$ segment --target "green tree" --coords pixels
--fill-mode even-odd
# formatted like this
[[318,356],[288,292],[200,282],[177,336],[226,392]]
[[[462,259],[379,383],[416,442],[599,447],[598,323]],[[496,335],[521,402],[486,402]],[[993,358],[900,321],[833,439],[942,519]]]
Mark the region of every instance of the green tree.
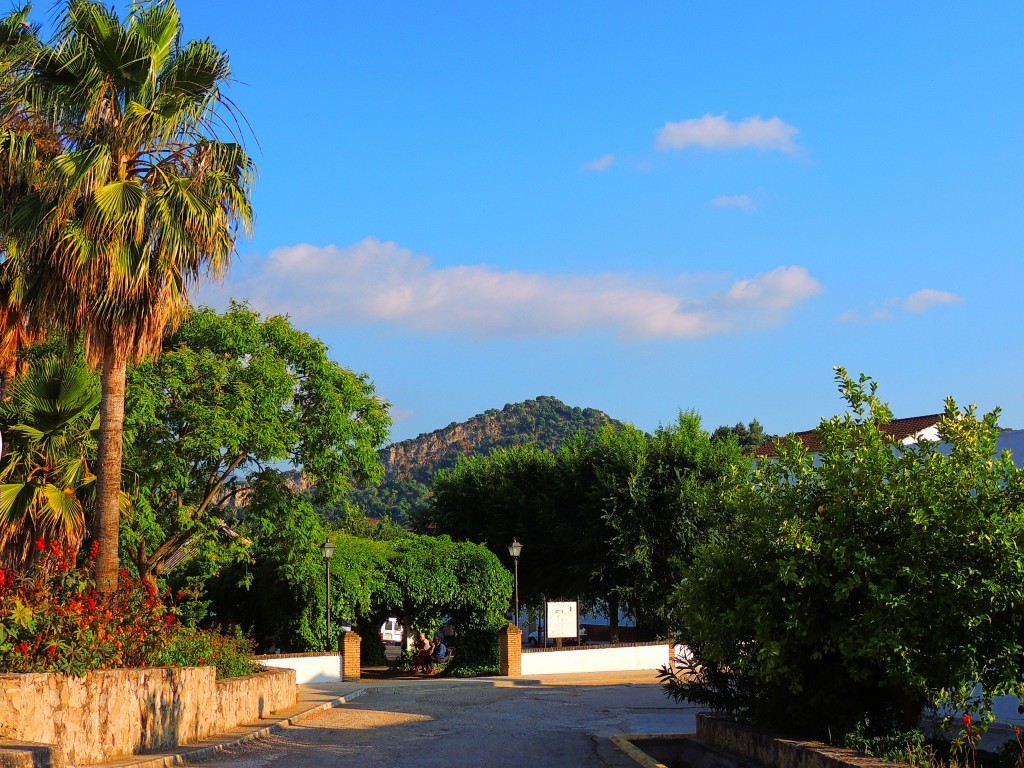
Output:
[[506,548],[514,535],[524,544],[520,564],[520,591],[525,603],[555,596],[575,596],[592,605],[603,602],[617,619],[619,605],[638,619],[650,634],[664,636],[670,631],[664,604],[664,585],[677,584],[693,550],[726,513],[724,499],[745,475],[745,464],[735,439],[712,441],[695,413],[686,413],[673,425],[659,429],[652,437],[632,427],[604,427],[591,437],[580,434],[554,453],[531,446],[496,451],[487,457],[468,458],[436,477],[430,507],[415,519],[418,528],[484,544],[511,568]]
[[973,408],[959,410],[950,398],[938,427],[942,442],[902,446],[877,427],[892,418],[870,378],[853,379],[837,368],[837,383],[850,412],[821,422],[817,432],[822,451],[814,457],[795,438],[782,442],[776,459],[760,462],[747,489],[735,497],[736,519],[700,550],[671,602],[680,640],[691,648],[693,677],[667,680],[670,694],[737,713],[758,723],[821,738],[838,738],[866,719],[879,731],[916,728],[924,707],[946,701],[958,707],[985,709],[989,695],[1024,692],[1020,683],[1024,555],[1024,477],[1007,455],[995,457],[998,411],[978,419]]
[[633,438],[631,444],[617,445],[615,441],[608,441],[604,456],[598,455],[604,499],[601,508],[602,519],[610,531],[608,544],[609,556],[624,578],[617,591],[644,631],[652,636],[666,637],[673,626],[665,607],[664,590],[679,584],[696,548],[727,520],[730,513],[727,501],[746,476],[746,463],[735,440],[715,440],[702,428],[699,413],[681,412],[676,423],[659,428],[644,444]]
[[524,544],[519,566],[521,603],[537,602],[545,595],[575,595],[580,583],[569,584],[570,572],[564,566],[578,551],[548,528],[547,522],[557,518],[557,503],[566,496],[554,453],[531,445],[496,450],[487,456],[473,456],[460,460],[453,468],[440,471],[434,480],[430,506],[413,516],[413,529],[484,545],[510,569],[513,565],[506,548],[515,536]]
[[125,545],[141,575],[162,572],[169,558],[186,545],[214,570],[233,557],[246,556],[248,538],[238,535],[238,518],[263,503],[259,495],[286,480],[275,473],[273,483],[249,479],[287,462],[302,469],[288,478],[313,508],[340,502],[354,481],[378,481],[383,473],[375,450],[385,441],[390,424],[387,403],[377,397],[369,380],[331,361],[322,342],[293,327],[284,316],[265,318],[243,305],[233,304],[223,315],[208,309],[196,310],[168,340],[158,359],[135,366],[129,373],[127,431],[131,438],[125,464],[138,487],[134,512],[123,532]]
[[85,506],[89,503],[95,477],[90,470],[89,457],[94,453],[100,393],[98,383],[83,366],[49,358],[17,380],[10,390],[10,399],[0,404],[0,429],[5,437],[4,455],[0,465],[0,567],[22,571],[28,566],[34,553],[32,544],[39,537],[58,542],[70,553],[76,552],[81,544],[86,524]]
[[[98,441],[95,537],[101,547],[95,568],[100,591],[110,593],[117,581],[125,384],[128,365],[155,354],[168,327],[173,328],[187,311],[189,287],[203,274],[223,275],[234,252],[238,228],[251,229],[253,218],[249,197],[255,168],[240,143],[220,140],[218,132],[231,123],[231,111],[220,91],[230,76],[229,58],[208,40],[182,41],[182,22],[173,0],[134,3],[124,19],[96,0],[67,0],[60,14],[56,39],[27,50],[19,37],[0,37],[6,60],[16,62],[0,102],[0,163],[16,169],[18,185],[8,183],[0,228],[4,258],[24,289],[19,300],[32,328],[62,325],[74,336],[82,333],[89,361],[101,367],[102,400]],[[57,136],[57,151],[47,153],[39,140],[47,136]],[[7,19],[24,16],[24,8]]]
[[764,444],[776,439],[778,436],[766,434],[762,425],[755,419],[746,424],[738,422],[732,427],[721,425],[712,434],[712,440],[721,440],[728,439],[731,435],[735,438],[741,449],[748,453],[752,452]]

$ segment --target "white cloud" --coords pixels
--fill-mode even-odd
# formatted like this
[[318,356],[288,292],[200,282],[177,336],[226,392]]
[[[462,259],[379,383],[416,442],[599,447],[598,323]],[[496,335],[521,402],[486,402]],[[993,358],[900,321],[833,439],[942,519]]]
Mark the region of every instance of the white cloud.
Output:
[[958,303],[964,302],[963,298],[950,292],[926,288],[914,293],[901,302],[902,308],[908,312],[918,313],[926,311],[936,305]]
[[391,243],[369,238],[347,247],[300,245],[277,249],[249,269],[249,276],[203,292],[202,301],[223,307],[228,296],[246,300],[263,313],[288,314],[299,324],[345,324],[388,323],[421,333],[457,332],[480,338],[566,335],[606,329],[623,338],[690,338],[780,323],[786,310],[820,291],[822,285],[802,267],[784,267],[727,284],[721,276],[678,275],[654,280],[624,273],[578,274],[551,274],[500,269],[485,265],[438,267],[428,258]]
[[881,307],[877,307],[869,312],[866,316],[857,310],[851,309],[846,311],[839,316],[840,322],[861,322],[867,320],[883,321],[893,319],[902,314],[910,313],[917,314],[930,310],[940,305],[961,303],[965,300],[960,296],[951,292],[926,288],[917,291],[905,297],[894,297],[886,300]]
[[780,310],[786,309],[820,292],[822,288],[821,283],[811,276],[806,268],[794,266],[790,267],[780,266],[769,272],[763,273],[753,278],[739,280],[732,285],[728,292],[728,299],[734,303],[754,306],[767,309]]
[[616,163],[616,158],[614,154],[605,154],[605,155],[583,164],[582,168],[585,170],[598,172],[606,170]]
[[752,117],[737,123],[729,121],[724,114],[719,116],[707,115],[674,123],[668,122],[658,132],[656,144],[658,149],[681,149],[696,146],[711,150],[726,150],[750,148],[764,150],[772,150],[790,153],[797,151],[798,145],[793,141],[799,130],[776,117],[765,120],[759,117]]
[[756,210],[756,204],[752,196],[746,195],[736,195],[726,196],[724,195],[713,198],[709,203],[712,207],[736,208],[741,210],[750,211]]

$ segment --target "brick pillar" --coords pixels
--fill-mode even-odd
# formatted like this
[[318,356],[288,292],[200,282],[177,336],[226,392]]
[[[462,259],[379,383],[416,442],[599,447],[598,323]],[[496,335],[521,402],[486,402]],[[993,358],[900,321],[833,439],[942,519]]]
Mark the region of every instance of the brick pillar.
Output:
[[341,681],[360,681],[361,657],[360,653],[361,637],[354,631],[348,631],[341,633]]
[[521,654],[522,650],[522,631],[517,627],[509,624],[499,632],[499,676],[520,676],[522,672]]

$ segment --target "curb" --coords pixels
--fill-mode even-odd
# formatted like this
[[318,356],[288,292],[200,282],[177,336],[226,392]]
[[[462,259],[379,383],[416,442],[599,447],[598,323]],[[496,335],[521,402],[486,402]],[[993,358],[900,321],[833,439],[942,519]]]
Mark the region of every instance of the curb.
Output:
[[[99,764],[90,768],[101,768],[105,765],[120,768],[163,768],[171,766],[180,766],[209,759],[234,746],[263,738],[286,729],[317,713],[344,705],[365,694],[367,690],[360,688],[304,710],[291,716],[250,731],[244,725],[232,730],[247,729],[245,733],[233,738],[226,738],[224,733],[220,738],[224,739],[205,746],[183,747],[171,754],[153,755],[149,756],[139,755],[139,759],[125,758],[105,764]],[[214,736],[209,740],[217,740],[218,736]]]
[[645,736],[637,734],[617,734],[611,736],[610,740],[613,745],[631,759],[643,768],[667,768],[664,764],[657,761],[632,742],[645,738]]

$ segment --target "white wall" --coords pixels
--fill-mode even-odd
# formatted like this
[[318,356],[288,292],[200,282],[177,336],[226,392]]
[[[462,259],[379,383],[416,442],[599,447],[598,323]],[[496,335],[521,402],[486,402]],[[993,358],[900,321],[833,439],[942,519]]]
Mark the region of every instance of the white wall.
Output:
[[669,643],[641,645],[606,647],[595,646],[557,650],[524,650],[521,659],[521,675],[644,670],[657,670],[669,663]]
[[330,654],[307,656],[276,656],[262,657],[256,660],[261,664],[270,667],[295,669],[296,673],[296,684],[300,684],[323,682],[340,682],[342,678],[341,671],[341,654]]

